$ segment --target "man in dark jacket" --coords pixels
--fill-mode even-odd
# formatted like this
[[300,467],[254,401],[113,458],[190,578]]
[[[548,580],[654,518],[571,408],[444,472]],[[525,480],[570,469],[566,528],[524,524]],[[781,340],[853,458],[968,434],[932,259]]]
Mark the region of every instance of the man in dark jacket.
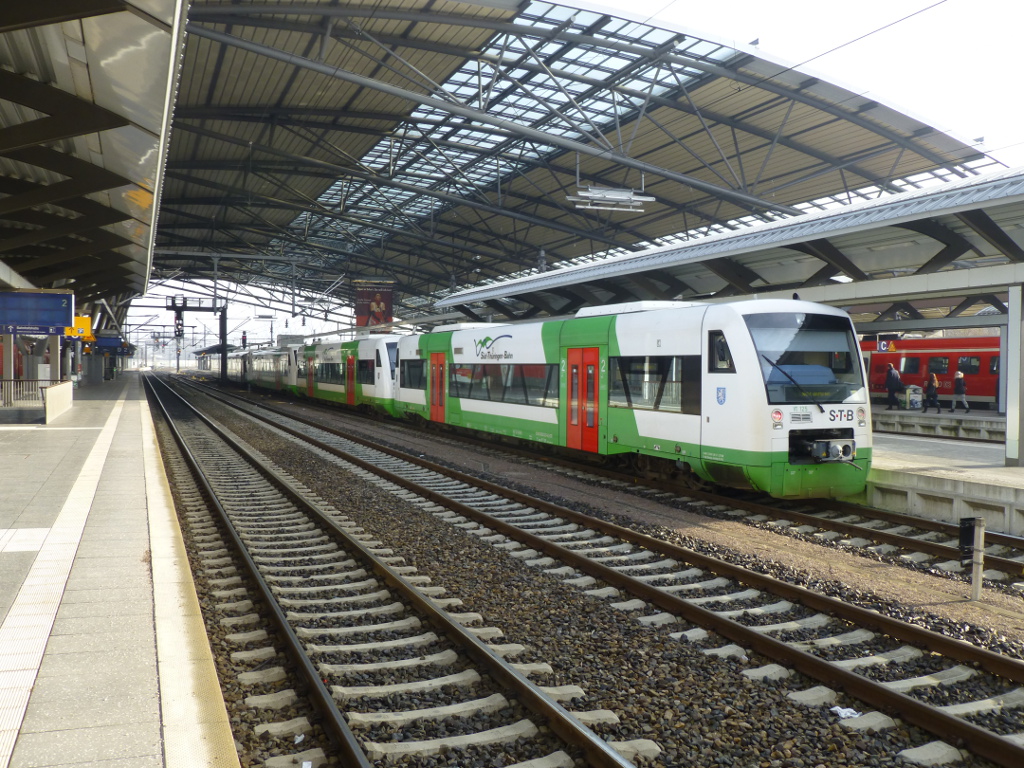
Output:
[[892,363],[889,363],[885,383],[888,395],[887,402],[888,406],[886,410],[892,410],[895,405],[899,409],[899,404],[896,395],[903,390],[903,386],[899,372],[894,367]]
[[951,401],[949,412],[954,413],[958,399],[961,402],[966,413],[971,412],[966,397],[967,392],[966,381],[962,372],[957,370],[954,379],[954,397]]

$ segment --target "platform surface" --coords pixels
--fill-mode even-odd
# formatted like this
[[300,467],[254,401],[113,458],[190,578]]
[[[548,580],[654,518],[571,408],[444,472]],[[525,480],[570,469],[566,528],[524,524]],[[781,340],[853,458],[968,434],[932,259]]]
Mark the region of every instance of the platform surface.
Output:
[[0,758],[0,768],[71,766],[92,768],[238,766],[237,759],[149,413],[138,375],[128,374],[117,380],[76,389],[74,407],[48,425],[0,423]]
[[922,436],[875,433],[873,437],[872,467],[877,468],[972,482],[1009,488],[1024,488],[1024,467],[1005,467],[1005,448],[1003,444],[928,437]]

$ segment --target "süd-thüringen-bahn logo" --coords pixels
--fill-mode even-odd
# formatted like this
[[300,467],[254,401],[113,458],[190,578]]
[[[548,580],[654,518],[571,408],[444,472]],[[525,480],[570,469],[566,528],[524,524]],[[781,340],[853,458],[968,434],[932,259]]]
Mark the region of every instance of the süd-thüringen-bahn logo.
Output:
[[511,338],[511,334],[506,334],[495,338],[487,337],[481,340],[474,340],[476,356],[480,359],[490,359],[495,360],[500,359],[511,358],[513,353],[507,352],[503,354],[492,350],[495,343],[500,340],[506,338]]

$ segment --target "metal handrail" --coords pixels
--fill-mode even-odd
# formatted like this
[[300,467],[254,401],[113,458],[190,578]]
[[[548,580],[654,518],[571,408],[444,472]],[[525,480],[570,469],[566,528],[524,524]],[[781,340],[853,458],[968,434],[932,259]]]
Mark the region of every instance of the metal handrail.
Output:
[[59,379],[1,379],[0,384],[0,407],[17,407],[32,406],[37,404],[42,408],[45,404],[43,389],[63,382]]

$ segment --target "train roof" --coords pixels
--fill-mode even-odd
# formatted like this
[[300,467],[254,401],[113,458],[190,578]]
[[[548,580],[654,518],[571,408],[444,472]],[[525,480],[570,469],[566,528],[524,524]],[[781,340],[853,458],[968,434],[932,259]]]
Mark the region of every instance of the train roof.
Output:
[[470,330],[484,328],[500,327],[510,325],[507,323],[499,323],[467,322],[465,323],[456,323],[440,326],[433,328],[431,332],[444,332],[451,331]]
[[708,302],[668,301],[636,301],[630,302],[581,308],[574,314],[577,318],[623,314],[636,312],[693,307],[698,306],[707,306]]

